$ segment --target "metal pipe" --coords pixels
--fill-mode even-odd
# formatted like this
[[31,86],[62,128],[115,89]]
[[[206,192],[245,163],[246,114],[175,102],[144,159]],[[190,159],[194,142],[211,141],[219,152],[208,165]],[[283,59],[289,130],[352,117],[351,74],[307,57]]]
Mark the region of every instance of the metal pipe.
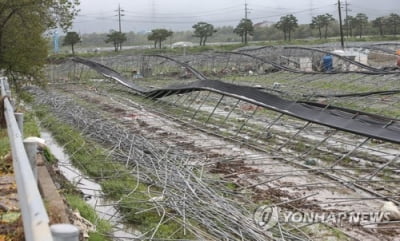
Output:
[[[14,115],[14,111],[12,106],[8,99],[4,99],[5,117],[7,124],[7,129],[11,147],[15,177],[17,185],[19,203],[23,219],[23,224],[26,241],[49,241],[53,240],[51,236],[49,225],[49,219],[37,186],[34,175],[30,168],[25,168],[30,165],[30,163],[24,147],[21,133]],[[4,83],[2,83],[2,93],[4,93]]]
[[23,124],[24,120],[24,114],[22,113],[15,113],[15,117],[22,137],[24,136]]
[[215,112],[218,107],[222,101],[225,96],[223,95],[222,95],[218,102],[215,106],[211,113],[210,114],[205,122],[206,125],[210,119]]

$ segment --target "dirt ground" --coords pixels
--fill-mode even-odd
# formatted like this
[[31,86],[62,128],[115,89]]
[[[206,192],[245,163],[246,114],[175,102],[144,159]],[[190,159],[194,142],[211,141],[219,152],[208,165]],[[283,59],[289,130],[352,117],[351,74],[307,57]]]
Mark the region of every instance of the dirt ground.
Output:
[[17,190],[14,175],[13,175],[11,162],[5,158],[0,159],[0,241],[4,241],[13,240],[17,241],[20,240],[24,240],[23,235],[22,220],[20,210],[18,204]]

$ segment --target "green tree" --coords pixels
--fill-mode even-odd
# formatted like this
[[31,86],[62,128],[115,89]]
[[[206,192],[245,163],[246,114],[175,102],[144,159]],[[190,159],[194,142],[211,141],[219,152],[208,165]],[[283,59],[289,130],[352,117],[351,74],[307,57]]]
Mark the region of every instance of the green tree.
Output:
[[327,14],[317,16],[312,18],[312,22],[309,26],[313,29],[318,29],[320,39],[322,39],[322,30],[323,28],[325,33],[324,35],[325,39],[327,39],[328,31],[329,24],[334,21],[334,19],[332,15],[328,13],[325,13]]
[[386,22],[385,17],[378,17],[372,21],[372,26],[378,29],[379,31],[380,36],[384,36],[384,28],[386,24]]
[[365,28],[368,23],[368,18],[366,14],[362,13],[358,13],[355,17],[355,23],[358,29],[359,37],[361,38],[363,34]]
[[387,23],[390,28],[391,28],[391,32],[393,35],[397,35],[398,33],[398,27],[400,24],[400,15],[395,13],[391,13],[387,19]]
[[78,0],[65,0],[61,1],[39,0],[1,0],[0,9],[0,69],[3,69],[8,76],[11,82],[18,90],[19,86],[29,81],[33,81],[39,83],[43,78],[42,68],[45,65],[48,54],[48,40],[46,36],[46,31],[56,27],[60,27],[65,31],[71,26],[73,18],[77,13]]
[[122,33],[118,31],[113,30],[108,34],[107,34],[105,42],[108,43],[113,43],[115,52],[122,49],[122,43],[128,40],[125,33]]
[[192,27],[194,30],[194,37],[199,37],[200,39],[200,46],[205,46],[207,39],[213,35],[218,30],[215,30],[213,25],[205,22],[198,22],[198,23],[192,26]]
[[296,17],[294,15],[290,14],[289,15],[283,16],[281,17],[279,22],[275,25],[276,28],[284,32],[284,40],[291,40],[291,34],[297,27],[298,29],[298,21]]
[[77,43],[81,42],[81,39],[78,33],[74,32],[67,32],[66,36],[64,37],[63,44],[64,46],[69,45],[71,45],[72,54],[74,55],[75,54],[74,47]]
[[254,28],[253,23],[250,19],[242,19],[237,26],[233,31],[233,32],[241,37],[242,43],[247,44],[248,42],[248,35],[253,36],[254,32]]
[[148,36],[148,40],[150,41],[154,41],[154,48],[157,48],[157,43],[158,43],[160,50],[161,48],[163,40],[164,41],[169,37],[173,35],[173,32],[166,29],[153,29],[151,33]]
[[347,37],[352,37],[353,35],[353,31],[356,25],[356,19],[352,16],[348,16],[344,21],[346,32]]

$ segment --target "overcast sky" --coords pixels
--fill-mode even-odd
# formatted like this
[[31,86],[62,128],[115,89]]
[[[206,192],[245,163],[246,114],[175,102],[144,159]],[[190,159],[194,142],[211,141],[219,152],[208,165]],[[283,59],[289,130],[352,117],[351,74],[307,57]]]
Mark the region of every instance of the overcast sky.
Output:
[[[81,0],[81,11],[74,24],[73,30],[81,33],[104,32],[108,32],[112,29],[118,29],[118,19],[117,14],[118,4],[123,9],[122,24],[122,31],[126,32],[131,31],[139,32],[142,31],[147,31],[154,28],[165,28],[173,30],[189,30],[193,24],[199,21],[205,21],[213,24],[216,26],[235,26],[244,16],[245,12],[244,8],[245,0],[121,0],[117,1],[103,0]],[[312,16],[327,13],[334,15],[337,19],[337,0],[247,0],[248,7],[250,12],[248,17],[255,23],[266,21],[275,22],[279,20],[280,16],[288,14],[293,14],[298,18],[300,23],[309,23]],[[347,0],[348,3],[349,15],[354,15],[360,12],[365,13],[372,19],[381,16],[387,15],[393,12],[400,14],[400,0]],[[341,1],[345,4],[345,0]]]

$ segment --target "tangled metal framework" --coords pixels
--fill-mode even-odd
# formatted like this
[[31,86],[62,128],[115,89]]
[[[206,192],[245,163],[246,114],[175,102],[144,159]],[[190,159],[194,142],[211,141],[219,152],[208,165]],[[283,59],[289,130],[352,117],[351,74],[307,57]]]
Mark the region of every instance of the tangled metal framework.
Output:
[[[260,58],[268,62],[273,62],[281,68],[284,67],[293,71],[312,73],[325,73],[329,74],[336,73],[353,73],[376,74],[395,74],[399,72],[395,65],[396,61],[395,55],[395,51],[391,51],[387,49],[381,48],[374,46],[358,46],[348,47],[345,51],[332,47],[308,48],[310,47],[290,46],[279,47],[269,46],[262,47],[241,49],[236,52]],[[324,65],[323,58],[328,55],[332,57],[332,66],[328,70]],[[377,65],[377,67],[369,66],[371,65]]]
[[[148,109],[164,115],[176,121],[211,134],[240,143],[257,151],[257,155],[253,153],[242,154],[240,158],[210,159],[208,164],[221,171],[234,170],[225,174],[226,178],[233,176],[240,179],[237,183],[247,183],[239,188],[255,190],[276,188],[299,194],[294,200],[308,200],[313,197],[316,205],[327,209],[332,203],[351,202],[352,208],[362,206],[367,199],[371,207],[377,204],[371,200],[390,200],[399,205],[398,187],[400,167],[398,145],[399,131],[398,120],[391,115],[381,116],[350,110],[346,106],[362,106],[366,109],[374,107],[380,111],[393,105],[398,102],[398,92],[385,90],[377,92],[372,91],[355,94],[332,93],[331,85],[328,92],[309,95],[303,95],[304,101],[291,101],[281,98],[285,93],[273,92],[281,97],[271,94],[269,90],[236,85],[210,80],[201,80],[197,82],[158,89],[140,89],[140,93],[151,98],[145,101],[144,106]],[[399,80],[396,75],[364,75],[358,74],[347,79],[348,75],[308,75],[300,73],[287,74],[279,72],[268,75],[271,83],[285,78],[287,86],[293,80],[293,88],[286,91],[303,91],[298,87],[299,83],[310,85],[326,78],[336,78],[374,88],[378,80],[384,79],[385,84],[390,87]],[[158,63],[164,66],[162,72],[167,73],[171,69],[188,71],[189,57],[181,57],[187,61],[177,60],[172,62],[160,56],[146,56],[140,58],[146,63]],[[93,67],[105,76],[110,77],[137,91],[138,90],[128,78],[105,66],[78,58],[76,61]],[[125,89],[119,90],[115,96],[111,94],[110,98],[129,104],[133,103]],[[366,127],[362,132],[341,128],[320,121],[330,121],[337,118],[342,119],[336,124],[354,128]],[[265,79],[257,80],[257,76],[244,76],[250,85],[265,84]],[[87,70],[69,63],[65,67],[86,76]],[[224,144],[219,147],[211,144],[204,152],[218,148],[226,152]],[[330,104],[313,103],[309,101],[323,98]],[[357,190],[358,195],[346,194],[345,190]],[[371,135],[364,132],[375,128],[376,133]],[[280,205],[286,201],[278,199],[273,204]],[[234,54],[238,59],[251,58]],[[307,113],[311,114],[306,119],[300,116]],[[138,80],[136,82],[145,83],[152,80]],[[238,171],[236,167],[252,168]],[[176,76],[171,76],[173,83],[177,82]],[[333,194],[322,194],[325,190],[329,190]],[[382,98],[381,94],[388,94],[389,98]],[[190,80],[194,77],[196,72],[191,72]],[[334,107],[333,103],[339,103],[341,107]],[[169,77],[160,81],[168,83]],[[191,134],[187,134],[184,138],[192,138]],[[314,175],[318,175],[318,180],[310,177]],[[218,54],[218,59],[227,57]],[[287,95],[296,100],[297,96]],[[155,81],[146,84],[159,84]],[[59,78],[64,72],[58,72]],[[385,132],[386,138],[380,135]],[[315,117],[317,121],[309,119]],[[230,56],[229,61],[234,62]],[[367,107],[362,104],[368,103]]]
[[[154,140],[149,140],[139,134],[137,130],[130,130],[110,119],[79,105],[70,98],[61,94],[50,94],[38,89],[34,88],[30,90],[36,97],[37,104],[49,106],[52,112],[64,122],[81,130],[86,135],[98,142],[112,147],[111,155],[114,159],[126,164],[126,168],[132,169],[133,173],[144,183],[160,188],[161,192],[149,190],[148,199],[162,195],[161,201],[132,200],[132,202],[148,202],[150,206],[155,205],[147,211],[155,209],[160,210],[160,224],[170,219],[181,222],[185,229],[195,234],[198,239],[209,240],[219,238],[232,240],[236,239],[253,240],[264,240],[269,236],[252,221],[250,212],[239,205],[224,197],[224,193],[229,193],[229,189],[224,189],[224,185],[207,178],[198,177],[195,172],[200,170],[191,164],[191,157],[181,153],[177,153],[172,149]],[[158,227],[153,230],[148,230],[149,240],[156,235]],[[208,233],[201,231],[190,219],[200,223]],[[175,214],[167,213],[167,209],[175,210]],[[146,212],[146,210],[132,210],[132,212]],[[135,190],[129,190],[128,198]],[[119,207],[118,202],[114,205]],[[145,237],[137,238],[146,239]]]
[[[190,66],[174,61],[186,68],[202,81],[195,82],[188,84],[147,91],[130,83],[116,72],[103,65],[96,63],[92,61],[78,58],[72,60],[89,66],[105,76],[116,80],[125,86],[148,97],[155,98],[160,98],[172,95],[197,91],[209,91],[234,98],[287,115],[299,118],[310,122],[361,135],[371,138],[379,139],[396,143],[400,143],[400,124],[398,120],[347,109],[310,102],[302,102],[298,103],[282,99],[277,96],[263,92],[253,87],[235,85],[215,80],[207,80],[205,76]],[[162,57],[167,59],[172,61],[172,59],[167,57]]]
[[[242,101],[255,105],[254,111],[244,122],[235,135],[237,137],[244,127],[255,115],[259,107],[263,107],[278,113],[278,117],[272,121],[264,121],[264,123],[269,123],[266,129],[267,132],[279,121],[286,116],[293,116],[306,121],[306,124],[297,131],[295,131],[293,136],[283,143],[277,150],[281,150],[292,143],[300,143],[303,138],[300,134],[307,129],[314,123],[324,125],[328,127],[334,127],[335,131],[331,132],[336,134],[340,130],[344,130],[350,133],[354,133],[367,137],[349,151],[345,150],[343,155],[335,161],[333,167],[353,153],[358,153],[358,149],[364,145],[372,139],[384,140],[399,144],[398,120],[347,109],[332,106],[306,102],[294,102],[286,101],[277,97],[250,87],[240,86],[236,86],[216,81],[205,80],[187,85],[144,92],[141,92],[146,96],[154,97],[160,98],[178,94],[189,93],[189,97],[193,95],[192,91],[204,90],[213,92],[221,96],[212,100],[205,98],[196,111],[194,116],[201,110],[203,106],[210,101],[217,104],[213,107],[210,116],[206,119],[210,120],[214,114],[216,114],[222,103],[229,105],[223,102],[225,98],[230,98],[237,99],[239,104]],[[326,142],[333,135],[329,135],[323,138],[312,141],[318,144],[314,147],[318,147]],[[384,166],[379,169],[380,171],[389,165],[397,161],[398,155],[394,155]],[[232,114],[231,110],[224,119],[228,118]],[[238,104],[232,106],[232,110],[236,108]],[[86,63],[81,58],[80,63]],[[235,101],[230,101],[227,103],[235,103]],[[294,141],[297,137],[301,140]],[[314,151],[318,148],[310,148]],[[377,125],[374,132],[374,125]],[[98,69],[99,73],[102,70]],[[376,173],[371,176],[376,176]]]
[[[350,48],[351,54],[356,55],[351,57],[345,57],[333,52],[334,48],[330,47],[316,48],[294,47],[281,47],[266,46],[254,48],[246,48],[233,52],[222,52],[185,55],[170,57],[158,55],[129,56],[125,55],[110,57],[96,57],[91,60],[100,63],[113,69],[125,76],[133,77],[136,73],[147,78],[155,78],[159,79],[168,77],[178,79],[193,79],[199,74],[204,74],[202,79],[206,76],[210,78],[221,78],[239,75],[263,75],[281,71],[290,72],[301,74],[323,74],[328,75],[341,73],[346,74],[393,75],[399,74],[395,65],[397,57],[394,52],[390,55],[391,50],[375,46],[367,46]],[[328,70],[324,70],[323,59],[326,54],[332,55],[332,69]],[[368,65],[357,61],[362,59],[368,61]],[[359,57],[368,51],[368,57]],[[198,71],[195,75],[192,70]],[[77,76],[81,73],[73,73]],[[385,49],[385,51],[377,49]]]

